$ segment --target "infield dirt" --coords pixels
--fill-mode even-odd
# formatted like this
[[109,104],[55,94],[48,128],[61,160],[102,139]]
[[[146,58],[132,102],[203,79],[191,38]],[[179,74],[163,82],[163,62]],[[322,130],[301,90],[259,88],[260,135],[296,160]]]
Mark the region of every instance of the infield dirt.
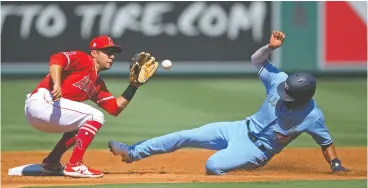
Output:
[[[263,181],[296,180],[322,180],[345,179],[367,179],[367,148],[338,148],[337,152],[344,165],[353,171],[343,174],[334,174],[330,173],[330,168],[323,157],[319,148],[312,149],[308,148],[302,149],[286,149],[281,153],[273,158],[265,167],[251,171],[242,171],[234,172],[221,176],[209,176],[205,175],[205,163],[208,157],[216,151],[191,149],[181,150],[171,153],[162,155],[158,155],[139,161],[129,164],[122,163],[119,157],[113,155],[107,150],[87,150],[84,160],[86,165],[101,170],[105,172],[104,178],[90,179],[65,178],[64,176],[25,176],[21,177],[9,176],[7,174],[8,169],[21,165],[39,163],[48,153],[48,151],[8,152],[2,152],[1,166],[2,168],[2,187],[45,186],[89,185],[106,184],[141,183],[170,183],[193,182],[250,182]],[[70,151],[63,156],[63,161],[66,162],[71,153]]]

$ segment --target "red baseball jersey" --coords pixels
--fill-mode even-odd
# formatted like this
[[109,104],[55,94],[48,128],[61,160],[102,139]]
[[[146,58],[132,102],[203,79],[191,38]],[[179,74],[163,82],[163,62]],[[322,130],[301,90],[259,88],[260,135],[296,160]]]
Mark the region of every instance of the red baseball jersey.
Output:
[[[107,88],[104,82],[97,73],[92,57],[88,54],[84,52],[80,51],[70,51],[68,52],[61,52],[54,54],[50,57],[50,64],[57,64],[61,65],[64,70],[62,73],[61,84],[62,97],[71,100],[80,102],[90,100],[98,104],[103,101],[109,100],[114,98]],[[40,88],[45,88],[52,92],[53,88],[53,82],[50,74],[48,74],[38,85],[35,90],[36,92]],[[51,61],[55,59],[58,61]]]

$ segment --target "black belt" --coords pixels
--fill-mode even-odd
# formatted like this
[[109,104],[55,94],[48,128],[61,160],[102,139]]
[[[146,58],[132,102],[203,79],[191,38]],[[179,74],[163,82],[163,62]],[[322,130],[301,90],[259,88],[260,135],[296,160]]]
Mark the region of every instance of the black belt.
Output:
[[248,131],[248,136],[249,138],[261,151],[266,152],[267,152],[267,151],[264,145],[260,143],[261,144],[256,144],[257,141],[259,141],[257,137],[251,133],[249,122],[249,119],[248,121],[247,119],[246,124]]

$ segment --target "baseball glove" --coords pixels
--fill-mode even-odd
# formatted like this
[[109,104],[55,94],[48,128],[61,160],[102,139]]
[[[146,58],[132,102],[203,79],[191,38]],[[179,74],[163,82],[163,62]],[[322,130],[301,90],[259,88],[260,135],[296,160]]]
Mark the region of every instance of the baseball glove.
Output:
[[135,54],[133,58],[130,60],[130,64],[129,69],[130,69],[129,78],[130,83],[134,83],[142,85],[148,82],[150,79],[155,73],[158,67],[158,62],[156,62],[154,57],[149,54],[150,53],[140,52],[142,53]]

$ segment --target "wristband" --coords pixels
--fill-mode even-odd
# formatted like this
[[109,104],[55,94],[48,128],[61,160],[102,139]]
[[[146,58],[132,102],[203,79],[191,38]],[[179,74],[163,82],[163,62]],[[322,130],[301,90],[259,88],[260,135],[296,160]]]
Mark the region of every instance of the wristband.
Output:
[[334,169],[339,166],[341,166],[341,161],[337,158],[334,159],[330,161],[332,162],[330,164],[332,169]]
[[127,100],[129,101],[133,99],[132,98],[134,97],[134,95],[138,88],[131,85],[129,85],[126,89],[121,95],[122,96]]

